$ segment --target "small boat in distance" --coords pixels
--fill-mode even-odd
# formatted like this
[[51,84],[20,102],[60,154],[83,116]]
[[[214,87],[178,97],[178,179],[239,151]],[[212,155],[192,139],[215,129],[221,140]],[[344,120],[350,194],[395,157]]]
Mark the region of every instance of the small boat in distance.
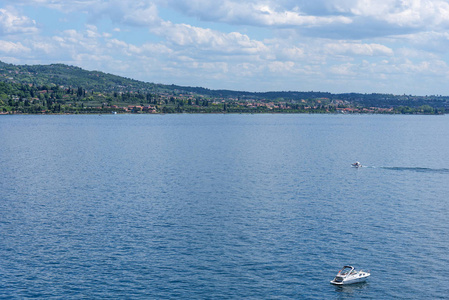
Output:
[[370,273],[369,272],[365,272],[361,270],[360,271],[356,271],[353,266],[344,266],[330,283],[334,284],[335,285],[344,285],[356,283],[365,281],[370,275]]
[[357,168],[362,167],[362,164],[360,162],[356,161],[355,163],[351,164],[352,166]]

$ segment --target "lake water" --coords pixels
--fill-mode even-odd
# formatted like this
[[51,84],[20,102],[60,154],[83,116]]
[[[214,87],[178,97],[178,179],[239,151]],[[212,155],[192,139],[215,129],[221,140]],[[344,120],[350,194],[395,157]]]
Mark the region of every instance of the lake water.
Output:
[[[447,276],[449,258],[449,116],[320,115],[70,115],[66,116],[1,116],[0,124],[0,298],[15,299],[32,298],[235,299],[449,299]],[[328,283],[345,263],[372,272],[367,283],[337,288]],[[359,169],[350,167],[356,159],[365,166]]]

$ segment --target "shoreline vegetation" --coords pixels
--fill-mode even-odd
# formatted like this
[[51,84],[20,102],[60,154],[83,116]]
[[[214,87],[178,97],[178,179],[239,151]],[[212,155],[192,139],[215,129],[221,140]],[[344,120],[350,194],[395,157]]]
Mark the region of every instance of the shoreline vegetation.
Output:
[[423,96],[380,94],[361,94],[357,93],[335,94],[323,92],[266,92],[262,93],[222,90],[211,90],[199,87],[186,87],[148,83],[96,71],[87,71],[80,68],[61,64],[45,65],[14,65],[0,62],[0,114],[103,114],[114,113],[159,114],[182,113],[317,113],[400,114],[449,114],[449,96]]

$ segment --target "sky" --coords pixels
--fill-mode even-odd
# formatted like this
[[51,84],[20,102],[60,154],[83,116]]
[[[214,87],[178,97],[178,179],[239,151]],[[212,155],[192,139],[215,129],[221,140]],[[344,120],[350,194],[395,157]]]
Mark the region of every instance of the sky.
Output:
[[0,60],[12,64],[43,64],[62,63],[90,70],[96,70],[148,82],[200,87],[262,92],[267,91],[317,91],[337,93],[355,92],[360,93],[384,93],[420,95],[449,95],[449,0],[202,0],[0,0]]

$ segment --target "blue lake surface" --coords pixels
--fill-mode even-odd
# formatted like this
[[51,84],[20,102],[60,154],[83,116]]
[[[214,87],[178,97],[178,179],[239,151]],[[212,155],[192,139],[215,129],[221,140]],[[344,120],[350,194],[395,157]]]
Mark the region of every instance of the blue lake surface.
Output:
[[[13,299],[33,298],[42,299],[68,298],[197,299],[449,299],[447,276],[449,258],[449,116],[322,115],[70,115],[66,116],[0,116],[0,298]],[[372,272],[367,283],[337,288],[328,283],[345,263]],[[352,168],[351,163],[358,160],[364,168]]]

